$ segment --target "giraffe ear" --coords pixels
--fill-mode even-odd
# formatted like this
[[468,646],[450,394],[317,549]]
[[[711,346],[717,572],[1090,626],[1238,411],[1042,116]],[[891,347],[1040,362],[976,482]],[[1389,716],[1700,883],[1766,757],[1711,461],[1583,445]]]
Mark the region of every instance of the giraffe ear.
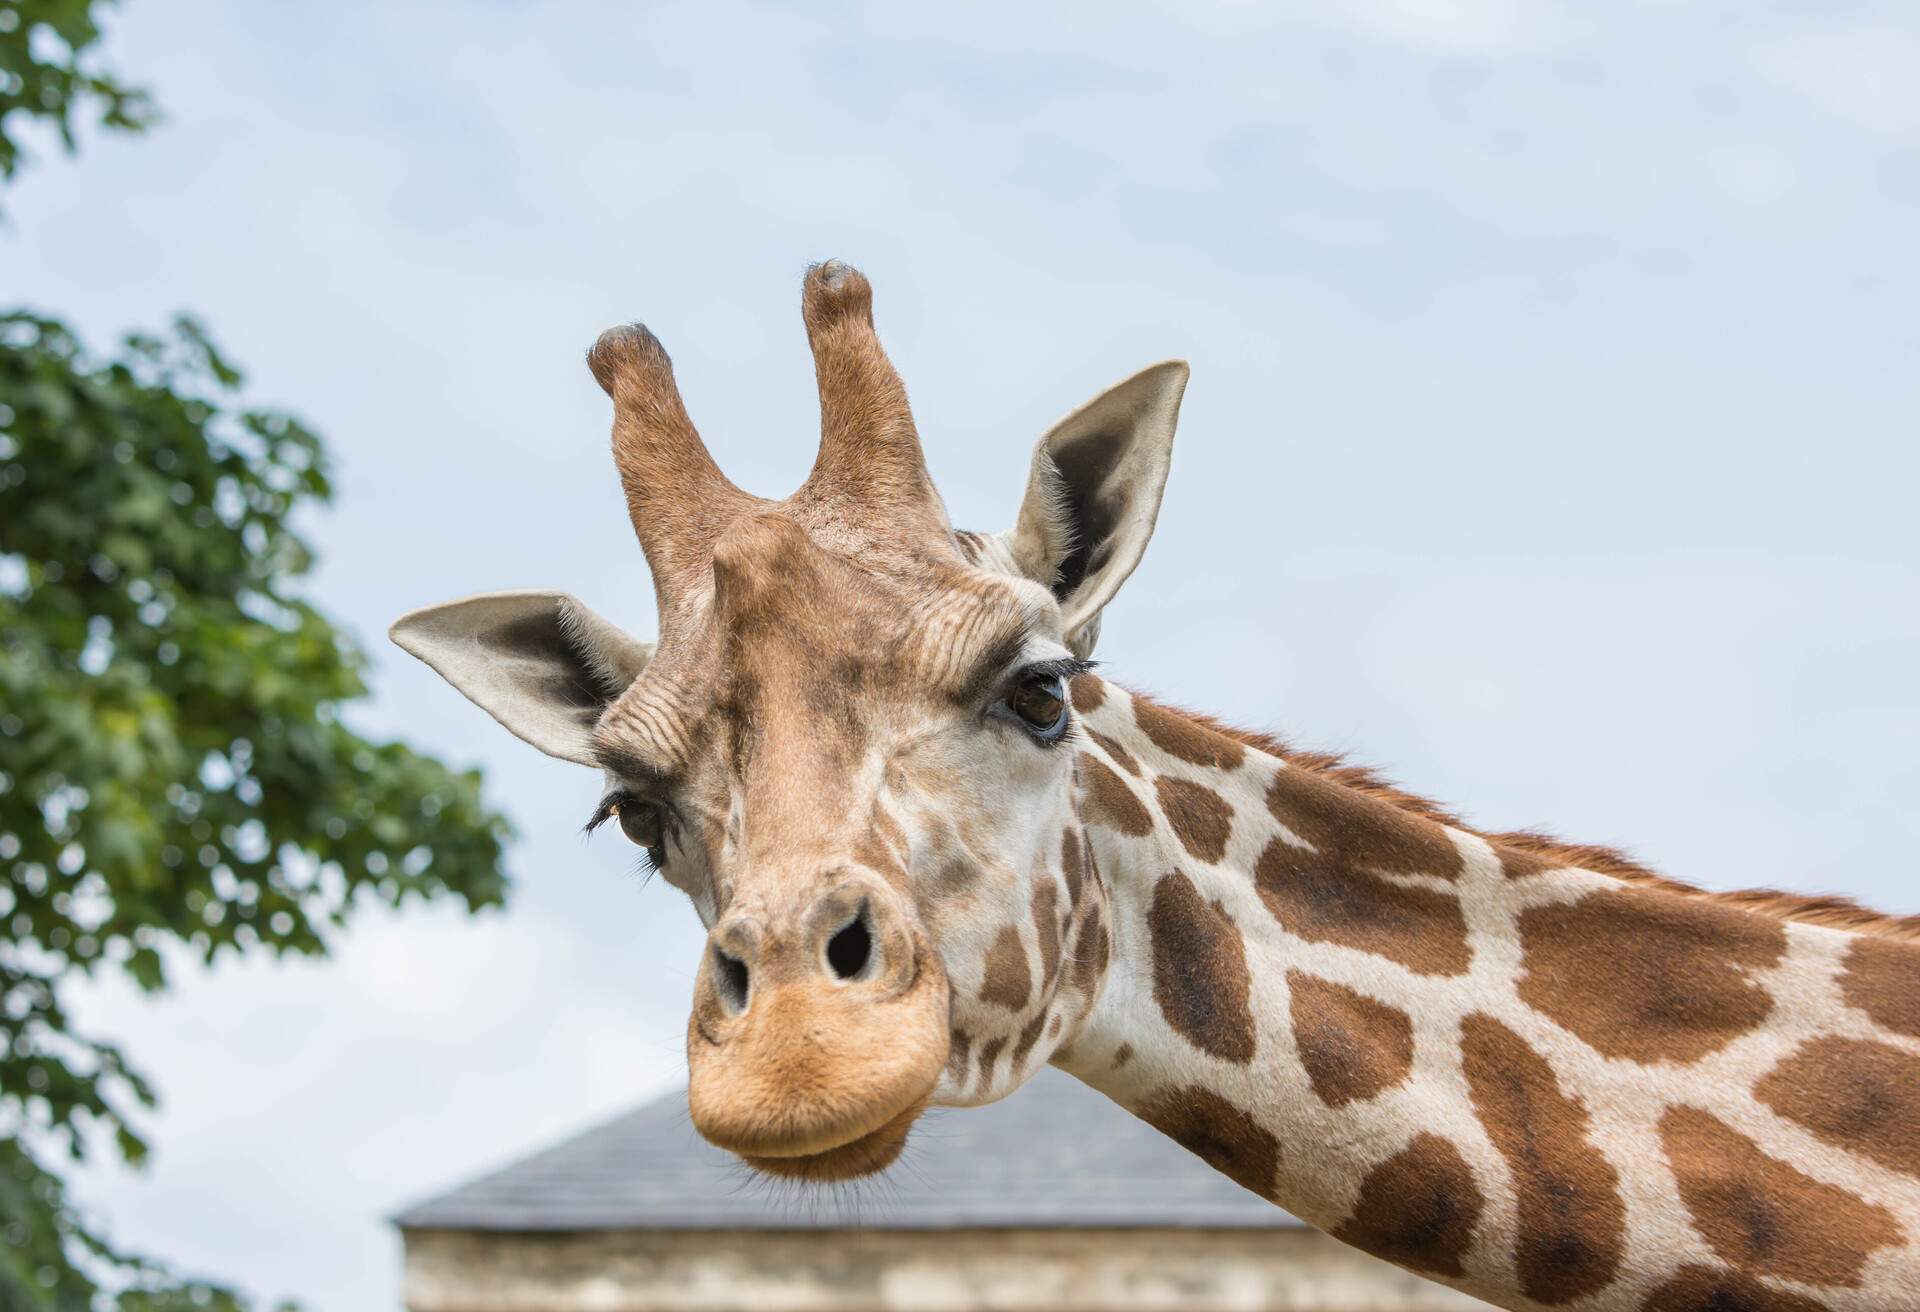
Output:
[[1168,361],[1149,367],[1113,387],[1058,422],[1037,443],[1025,496],[1016,523],[1002,539],[1020,573],[1051,588],[1059,600],[1069,647],[1082,658],[1090,654],[1097,638],[1101,611],[1138,564],[1156,521],[1170,464],[1171,447],[1190,368],[1182,361]]
[[652,657],[654,645],[637,641],[568,594],[550,591],[513,591],[479,595],[413,611],[397,620],[388,632],[395,643],[428,665],[511,732],[548,755],[593,766],[589,734],[606,705],[628,687]]

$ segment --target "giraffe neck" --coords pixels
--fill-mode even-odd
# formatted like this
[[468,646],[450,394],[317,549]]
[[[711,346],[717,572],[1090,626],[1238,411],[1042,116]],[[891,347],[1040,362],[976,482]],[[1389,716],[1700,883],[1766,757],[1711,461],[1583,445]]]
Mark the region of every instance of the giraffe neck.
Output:
[[1538,848],[1493,842],[1287,761],[1088,676],[1073,689],[1087,739],[1080,758],[1080,819],[1107,898],[1113,956],[1097,1002],[1056,1062],[1181,1142],[1238,1182],[1348,1243],[1502,1306],[1697,1312],[1807,1312],[1920,1307],[1920,949],[1887,937],[1861,936],[1560,864]]

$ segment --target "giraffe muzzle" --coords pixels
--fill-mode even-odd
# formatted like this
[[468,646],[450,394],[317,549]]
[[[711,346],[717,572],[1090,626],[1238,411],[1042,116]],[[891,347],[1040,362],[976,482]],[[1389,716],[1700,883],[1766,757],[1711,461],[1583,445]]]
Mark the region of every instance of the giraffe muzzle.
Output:
[[688,1035],[689,1104],[694,1126],[708,1140],[770,1173],[823,1179],[848,1178],[882,1169],[897,1156],[949,1056],[948,986],[938,953],[890,888],[854,877],[801,907],[731,911],[711,931],[698,975]]

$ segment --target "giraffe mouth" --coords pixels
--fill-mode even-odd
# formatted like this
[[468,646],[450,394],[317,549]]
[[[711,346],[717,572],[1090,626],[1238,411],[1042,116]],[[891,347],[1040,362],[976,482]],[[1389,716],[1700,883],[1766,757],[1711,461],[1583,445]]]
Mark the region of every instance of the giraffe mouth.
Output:
[[770,1175],[797,1180],[822,1182],[854,1179],[882,1172],[898,1158],[908,1139],[912,1127],[927,1106],[931,1096],[931,1090],[885,1124],[842,1145],[822,1151],[792,1156],[766,1156],[741,1153],[740,1158],[754,1170]]
[[[793,979],[794,967],[767,969],[749,1004],[731,1014],[715,989],[697,994],[688,1032],[688,1103],[693,1126],[705,1139],[768,1175],[822,1181],[858,1178],[883,1170],[899,1156],[914,1122],[929,1103],[947,1061],[950,1038],[947,981],[938,956],[901,933],[882,940],[874,956],[882,968],[838,978],[821,969]],[[703,965],[703,981],[717,974]]]

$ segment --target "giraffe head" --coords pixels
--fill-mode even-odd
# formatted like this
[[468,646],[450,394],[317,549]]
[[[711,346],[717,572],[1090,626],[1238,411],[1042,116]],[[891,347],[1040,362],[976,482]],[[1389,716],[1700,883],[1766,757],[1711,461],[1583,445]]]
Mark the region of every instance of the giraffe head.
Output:
[[[822,441],[801,489],[776,503],[740,491],[717,469],[688,417],[660,342],[639,325],[609,330],[590,349],[588,367],[614,403],[614,458],[658,601],[658,644],[638,642],[560,592],[494,593],[413,612],[394,624],[393,637],[519,737],[547,753],[599,769],[605,782],[593,825],[612,820],[692,902],[708,930],[688,1026],[689,1102],[695,1127],[762,1170],[814,1178],[854,1177],[888,1165],[924,1107],[1000,1097],[1070,1038],[1098,992],[1106,954],[1101,892],[1075,818],[1076,729],[1065,685],[1091,654],[1103,608],[1138,562],[1158,511],[1186,369],[1180,362],[1151,367],[1082,407],[1040,438],[1014,528],[993,537],[953,531],[926,469],[904,388],[873,331],[870,284],[859,272],[831,261],[808,271],[801,308],[818,375]],[[1006,1080],[968,1081],[967,1053],[1009,1052]]]

